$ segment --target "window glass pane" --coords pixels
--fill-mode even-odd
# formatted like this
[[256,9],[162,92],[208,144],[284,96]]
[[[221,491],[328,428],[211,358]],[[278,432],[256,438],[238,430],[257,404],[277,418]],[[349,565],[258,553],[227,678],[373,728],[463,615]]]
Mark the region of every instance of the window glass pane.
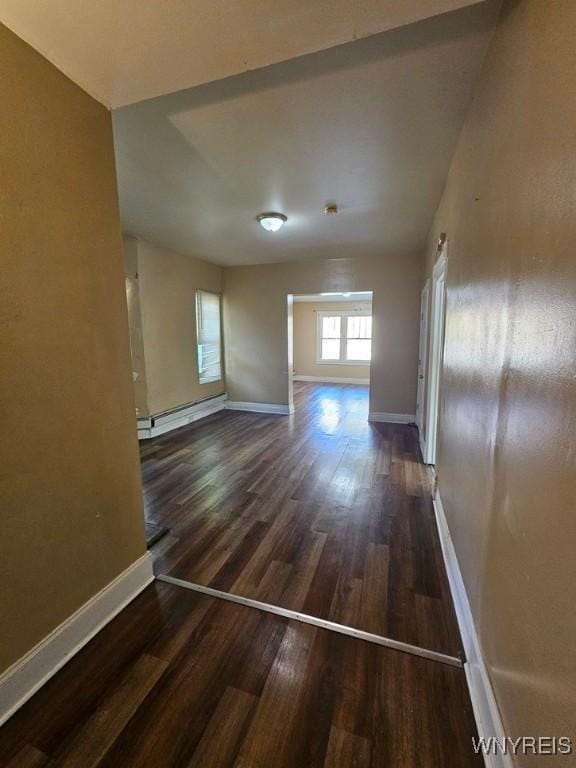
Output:
[[368,339],[349,339],[346,343],[346,352],[347,360],[370,361],[371,357],[371,341]]
[[337,316],[328,316],[322,318],[322,338],[339,339],[341,331],[341,317]]
[[365,316],[355,315],[348,317],[347,323],[347,337],[350,339],[371,339],[372,323],[372,316]]
[[321,360],[339,360],[340,354],[340,343],[339,339],[322,339],[322,351]]
[[198,365],[201,382],[208,381],[221,378],[220,353],[220,348],[218,344],[200,344],[198,347]]
[[220,295],[197,290],[196,297],[197,339],[198,369],[200,384],[220,379],[222,375],[221,364],[221,346]]

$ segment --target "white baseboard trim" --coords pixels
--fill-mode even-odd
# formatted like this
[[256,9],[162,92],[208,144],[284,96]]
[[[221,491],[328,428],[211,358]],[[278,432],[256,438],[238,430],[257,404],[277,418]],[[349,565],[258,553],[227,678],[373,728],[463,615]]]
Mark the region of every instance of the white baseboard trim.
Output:
[[175,411],[148,418],[138,420],[138,436],[139,440],[152,438],[182,427],[207,416],[225,409],[226,394],[224,394],[188,406]]
[[257,403],[237,401],[232,401],[228,400],[226,403],[226,408],[232,410],[236,410],[270,414],[288,415],[294,412],[294,408],[293,406],[277,404]]
[[87,602],[0,676],[0,726],[13,714],[42,686],[149,584],[154,580],[151,555],[147,552]]
[[367,378],[347,378],[323,376],[293,375],[293,381],[327,383],[348,384],[369,385],[371,379]]
[[[464,667],[478,731],[480,737],[495,737],[500,740],[506,735],[504,729],[501,717],[481,649],[463,579],[443,508],[440,496],[437,492],[433,501],[437,526],[450,587],[467,660]],[[509,754],[484,755],[486,768],[513,768],[513,761]]]
[[368,420],[372,422],[380,422],[398,424],[413,424],[415,421],[415,415],[413,414],[389,413],[379,412],[370,412],[369,415]]

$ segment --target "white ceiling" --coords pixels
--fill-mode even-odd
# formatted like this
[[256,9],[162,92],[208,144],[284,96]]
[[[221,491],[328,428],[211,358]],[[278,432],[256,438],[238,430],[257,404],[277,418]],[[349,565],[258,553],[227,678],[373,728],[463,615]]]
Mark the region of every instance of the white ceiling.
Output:
[[29,43],[83,88],[107,105],[120,106],[243,72],[347,42],[477,2],[478,0],[321,0],[186,0],[0,0],[0,21]]
[[[470,97],[498,12],[499,0],[488,1],[345,45],[119,109],[113,112],[122,219],[125,231],[186,254],[229,265],[357,255],[399,255],[422,248],[436,208]],[[257,213],[275,209],[288,215],[288,222],[279,233],[267,233],[254,221]],[[326,201],[337,201],[341,213],[328,217],[322,214]]]

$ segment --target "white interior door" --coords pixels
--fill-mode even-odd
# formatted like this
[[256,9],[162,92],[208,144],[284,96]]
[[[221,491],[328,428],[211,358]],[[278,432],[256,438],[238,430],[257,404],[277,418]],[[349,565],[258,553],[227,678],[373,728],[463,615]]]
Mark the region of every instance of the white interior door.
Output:
[[428,280],[421,294],[420,319],[420,329],[418,371],[417,397],[416,412],[416,423],[419,429],[420,443],[423,456],[425,449],[425,441],[424,404],[426,389],[427,352],[428,344],[428,324],[429,302],[429,282]]
[[447,263],[447,246],[444,242],[441,254],[434,268],[432,282],[432,303],[430,349],[430,365],[428,381],[428,393],[425,430],[425,450],[424,461],[428,464],[435,464],[436,460],[441,380],[444,340],[445,314],[445,287]]

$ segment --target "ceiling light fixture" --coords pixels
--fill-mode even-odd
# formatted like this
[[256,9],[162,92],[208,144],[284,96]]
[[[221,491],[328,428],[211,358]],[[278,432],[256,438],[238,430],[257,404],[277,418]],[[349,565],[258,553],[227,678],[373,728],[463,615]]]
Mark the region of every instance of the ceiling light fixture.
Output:
[[257,220],[264,229],[271,232],[276,232],[280,230],[283,225],[287,220],[287,218],[284,214],[272,212],[266,212],[257,216]]

